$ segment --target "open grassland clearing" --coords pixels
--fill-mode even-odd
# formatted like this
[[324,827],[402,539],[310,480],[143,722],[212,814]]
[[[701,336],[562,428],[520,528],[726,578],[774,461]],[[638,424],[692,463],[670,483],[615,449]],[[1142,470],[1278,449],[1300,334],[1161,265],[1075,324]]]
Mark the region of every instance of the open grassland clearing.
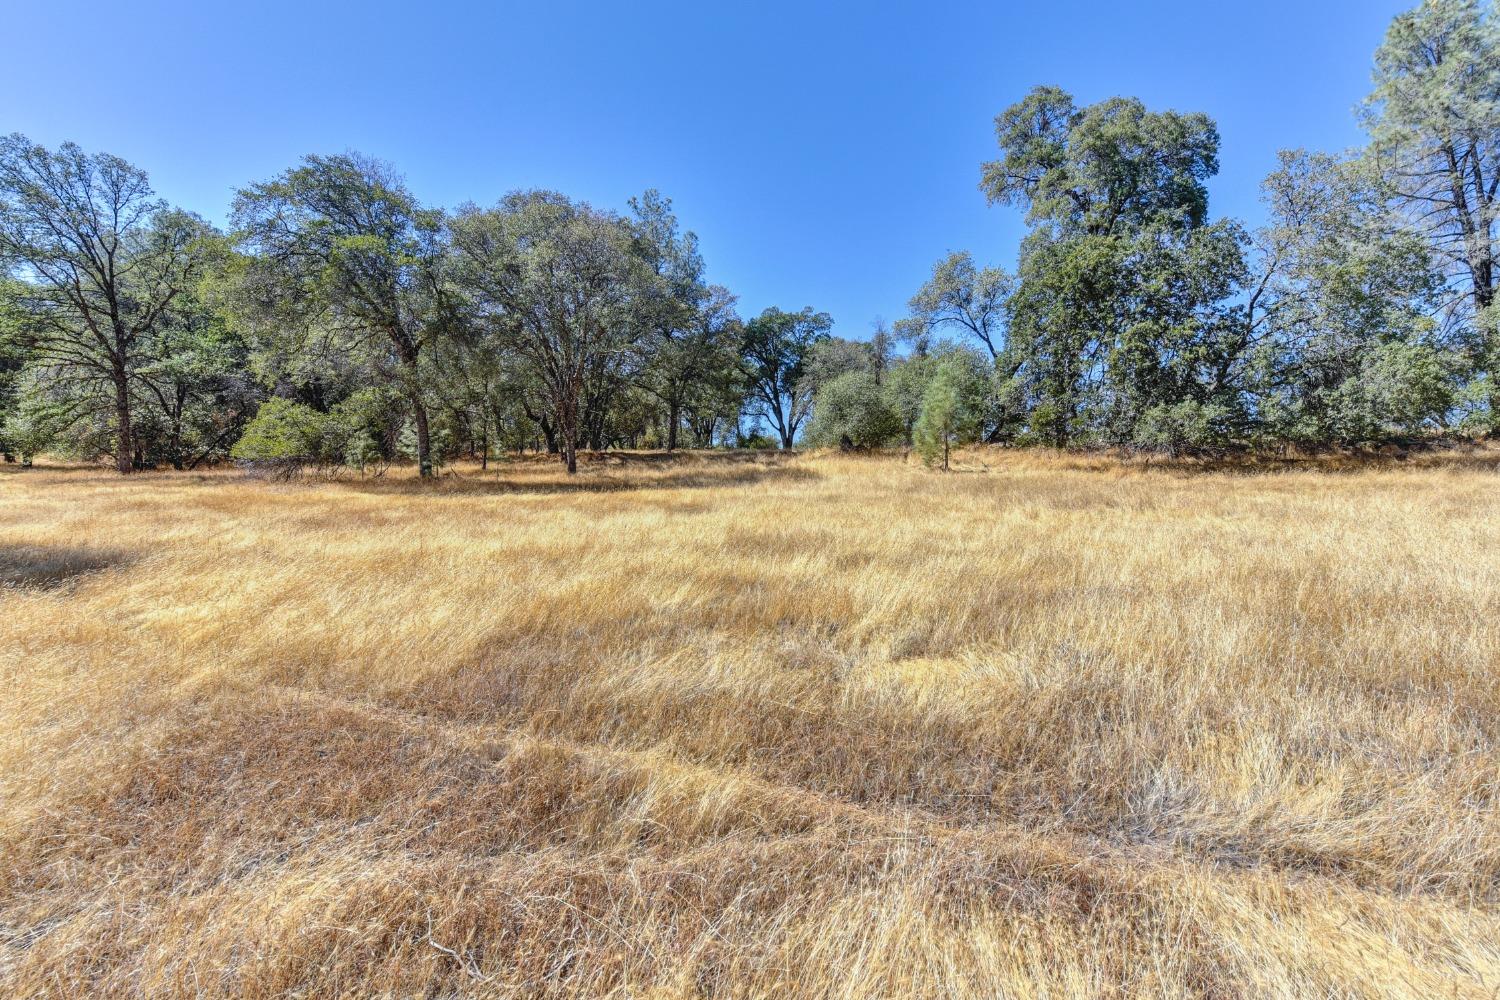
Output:
[[947,476],[890,457],[638,456],[589,462],[577,478],[529,460],[422,483],[405,476],[277,485],[223,472],[129,476],[66,467],[0,472],[0,989],[6,996],[373,995],[744,997],[1243,996],[1490,997],[1500,981],[1500,452],[1421,455],[1400,463],[1219,470],[1037,453],[973,451]]

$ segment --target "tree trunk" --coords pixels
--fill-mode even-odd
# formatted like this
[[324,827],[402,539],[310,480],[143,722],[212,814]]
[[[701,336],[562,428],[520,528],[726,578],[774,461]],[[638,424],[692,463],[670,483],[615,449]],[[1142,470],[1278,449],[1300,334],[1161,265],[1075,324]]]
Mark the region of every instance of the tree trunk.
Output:
[[680,403],[675,398],[669,405],[666,450],[670,453],[676,449],[678,437],[678,426],[680,419]]
[[133,441],[128,384],[124,371],[117,370],[114,375],[117,428],[117,470],[122,474],[128,474],[134,471],[133,454]]
[[576,415],[571,419],[565,414],[561,421],[563,425],[561,429],[562,436],[560,457],[569,475],[577,473],[577,455],[579,431]]
[[545,417],[538,419],[538,424],[541,430],[547,453],[552,454],[559,454],[560,450],[556,427]]
[[411,402],[413,407],[417,441],[419,472],[420,477],[427,478],[433,476],[433,469],[430,450],[430,438],[428,416],[426,409],[418,397],[413,395]]
[[559,457],[569,474],[575,474],[577,470],[577,451],[580,434],[580,409],[577,394],[570,397],[564,392],[559,394],[556,405],[557,434],[559,449]]
[[177,412],[173,414],[170,435],[170,460],[174,470],[182,471],[184,467],[182,448],[182,421],[180,407]]

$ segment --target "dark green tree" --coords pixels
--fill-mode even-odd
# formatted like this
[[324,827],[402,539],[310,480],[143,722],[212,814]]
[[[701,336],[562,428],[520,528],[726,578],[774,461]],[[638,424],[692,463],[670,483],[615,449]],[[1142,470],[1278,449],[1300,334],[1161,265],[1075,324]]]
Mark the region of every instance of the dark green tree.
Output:
[[488,324],[528,366],[568,472],[577,471],[577,451],[586,431],[584,420],[592,397],[638,362],[650,326],[640,313],[640,291],[652,280],[630,226],[617,216],[547,191],[512,193],[495,209],[464,208],[453,222],[457,275],[466,293],[471,321]]
[[[1009,320],[1000,382],[1027,412],[1034,437],[1060,447],[1083,437],[1138,444],[1137,425],[1156,408],[1191,401],[1227,415],[1216,423],[1225,435],[1243,407],[1232,386],[1220,376],[1224,351],[1233,347],[1230,300],[1243,277],[1242,234],[1232,223],[1208,224],[1206,179],[1217,171],[1218,132],[1205,115],[1148,111],[1138,99],[1117,98],[1080,108],[1058,88],[1039,88],[998,116],[995,127],[1003,158],[983,166],[981,186],[991,201],[1024,206],[1032,229],[1023,244],[1018,279],[1002,310]],[[942,278],[961,290],[969,273],[960,257]],[[959,325],[983,328],[958,311]],[[995,273],[986,284],[999,288],[1002,278]],[[977,289],[979,274],[966,281]]]
[[791,449],[799,431],[811,412],[814,388],[805,377],[808,360],[815,345],[828,338],[833,321],[828,314],[815,312],[810,306],[792,314],[771,306],[746,324],[740,352],[749,387],[752,412],[769,422],[776,432],[783,449]]
[[720,402],[726,386],[734,385],[741,324],[734,310],[735,298],[725,287],[708,285],[696,235],[681,230],[669,200],[653,190],[631,201],[632,227],[650,275],[638,294],[637,310],[648,329],[636,384],[660,403],[665,431],[663,443],[668,452],[677,448],[680,432],[689,413],[698,414],[701,421],[713,410],[715,424],[722,413]]
[[346,355],[380,381],[396,388],[411,410],[420,475],[433,474],[424,354],[454,323],[454,306],[442,268],[446,259],[443,214],[422,208],[390,167],[362,155],[312,156],[275,179],[243,189],[234,200],[233,217],[241,250],[247,255],[244,294],[251,312],[259,315],[259,329],[272,338],[295,340],[294,351]]

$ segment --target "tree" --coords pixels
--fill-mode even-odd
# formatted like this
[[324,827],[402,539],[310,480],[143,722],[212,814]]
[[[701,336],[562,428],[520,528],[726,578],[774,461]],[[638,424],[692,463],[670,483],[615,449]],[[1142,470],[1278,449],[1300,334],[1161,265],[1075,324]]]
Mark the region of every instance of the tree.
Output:
[[293,400],[273,397],[264,403],[230,451],[236,460],[259,466],[293,472],[307,464],[327,461],[338,448],[330,439],[330,416]]
[[0,321],[0,457],[7,463],[14,463],[21,447],[13,437],[20,437],[18,427],[8,431],[12,418],[16,416],[22,378],[31,354],[25,334],[27,316],[17,307],[23,296],[17,282],[1,274],[0,277]]
[[855,370],[845,372],[824,383],[816,392],[814,409],[807,433],[808,439],[820,445],[837,446],[845,450],[878,448],[901,438],[903,431],[901,417],[889,401],[881,383],[873,371]]
[[1383,194],[1428,241],[1447,284],[1441,304],[1446,321],[1465,336],[1469,385],[1464,392],[1479,406],[1466,418],[1492,430],[1500,420],[1500,385],[1494,375],[1500,368],[1500,268],[1496,259],[1500,225],[1500,10],[1482,11],[1477,0],[1428,0],[1394,19],[1375,57],[1374,87],[1362,110],[1372,141],[1366,155],[1383,181]]
[[568,473],[575,473],[587,391],[639,355],[646,325],[637,311],[637,292],[649,278],[630,229],[619,217],[553,192],[535,191],[509,194],[496,209],[464,208],[452,225],[458,272],[475,321],[492,325],[526,361],[543,392]]
[[928,280],[910,300],[909,307],[924,334],[953,327],[976,339],[988,352],[992,360],[998,361],[1005,350],[1005,312],[1007,300],[1013,289],[1013,279],[1000,268],[977,268],[969,252],[954,252],[938,262]]
[[1026,206],[1028,222],[1058,237],[1081,235],[1102,236],[1162,221],[1189,226],[1201,225],[1207,217],[1207,192],[1203,182],[1217,172],[1218,132],[1207,115],[1148,111],[1137,98],[1114,98],[1079,110],[1069,95],[1056,87],[1039,87],[996,117],[996,137],[1004,157],[982,165],[981,187],[991,202]]
[[691,363],[683,368],[686,390],[683,395],[682,414],[698,448],[712,446],[719,426],[733,424],[739,417],[746,394],[746,377],[740,361],[739,351],[743,338],[743,323],[735,310],[735,296],[722,286],[714,285],[709,287],[709,295],[699,306],[691,333],[679,347]]
[[722,286],[709,286],[704,279],[704,266],[695,234],[681,231],[669,200],[653,189],[630,202],[633,215],[631,224],[650,275],[640,294],[638,308],[649,331],[636,384],[658,400],[665,412],[665,449],[674,451],[685,415],[720,409],[717,398],[726,383],[734,381],[741,323],[734,311],[735,297]]
[[962,363],[961,356],[955,355],[937,365],[923,395],[921,411],[914,430],[915,445],[926,464],[933,465],[941,458],[943,471],[948,471],[951,446],[977,440],[981,426],[985,385],[984,378],[971,367]]
[[1258,407],[1267,432],[1274,438],[1312,446],[1367,443],[1441,421],[1453,398],[1452,376],[1458,358],[1440,338],[1434,318],[1441,294],[1441,279],[1428,241],[1390,216],[1366,162],[1320,154],[1287,151],[1264,187],[1270,223],[1260,242],[1270,251],[1263,260],[1264,336],[1256,346],[1255,384]]
[[77,414],[78,400],[69,394],[70,382],[47,377],[50,373],[43,367],[21,369],[13,383],[15,395],[0,430],[8,455],[18,457],[23,467],[30,467],[33,457],[45,451],[76,449],[85,453],[95,442],[91,441],[88,427],[80,427]]
[[827,338],[832,325],[831,317],[807,307],[796,313],[789,313],[771,306],[745,325],[741,353],[756,414],[770,422],[776,431],[783,449],[791,449],[800,428],[811,412],[812,394],[804,376],[809,354],[814,345]]
[[1123,277],[1114,336],[1104,362],[1105,393],[1099,415],[1101,432],[1111,444],[1149,447],[1160,438],[1156,429],[1161,423],[1160,411],[1195,412],[1193,438],[1179,443],[1196,447],[1228,445],[1236,436],[1243,437],[1250,420],[1240,361],[1244,347],[1239,305],[1233,300],[1247,277],[1243,250],[1248,239],[1236,222],[1217,222],[1186,230],[1159,224],[1146,227],[1119,245],[1125,255],[1119,272]]
[[1117,331],[1118,305],[1124,298],[1125,239],[1115,235],[1034,241],[1023,257],[1018,287],[1011,300],[1011,344],[1018,362],[1017,375],[1032,437],[1061,448],[1090,431],[1104,394],[1104,363]]
[[[1080,109],[1061,89],[1038,88],[995,120],[1002,159],[983,165],[981,186],[991,201],[1025,206],[1032,230],[1023,243],[1018,280],[1005,305],[1009,320],[1002,380],[1028,412],[1033,435],[1060,447],[1085,434],[1124,443],[1134,439],[1137,424],[1152,408],[1188,399],[1219,404],[1234,393],[1224,377],[1223,351],[1233,344],[1227,317],[1243,273],[1240,230],[1228,222],[1209,226],[1206,181],[1217,169],[1218,134],[1206,115],[1148,111],[1138,99],[1116,98]],[[955,312],[954,303],[975,302],[980,277],[959,258],[938,273],[932,303],[944,303],[961,326],[981,329],[974,306]],[[998,273],[987,282],[992,290],[1002,283]]]
[[433,475],[428,411],[422,364],[424,353],[453,323],[453,306],[442,270],[445,259],[444,224],[440,212],[423,209],[388,166],[356,153],[329,157],[311,156],[273,180],[246,188],[235,198],[233,217],[242,249],[250,255],[246,275],[248,297],[260,315],[263,328],[321,341],[326,349],[364,355],[377,378],[399,388],[412,413],[420,476]]
[[834,336],[828,336],[814,342],[807,351],[803,362],[802,381],[805,393],[815,399],[818,392],[830,382],[845,374],[857,372],[867,374],[876,382],[880,380],[884,360],[876,351],[876,342],[860,341]]
[[1420,6],[1395,18],[1375,56],[1375,86],[1364,105],[1364,119],[1372,137],[1371,151],[1391,196],[1428,238],[1447,271],[1461,274],[1463,290],[1477,312],[1495,304],[1497,281],[1496,247],[1500,213],[1500,43],[1500,15],[1482,13],[1477,0],[1425,0]]
[[123,474],[135,469],[134,395],[144,347],[175,300],[194,279],[208,227],[195,216],[171,209],[154,195],[144,172],[115,156],[87,153],[70,142],[52,152],[18,134],[0,140],[0,268],[22,280],[3,286],[12,307],[28,314],[29,347],[49,378],[69,380],[74,399],[97,402],[111,411],[116,467]]
[[134,384],[138,403],[135,427],[136,448],[143,464],[170,463],[175,469],[192,468],[207,459],[223,456],[260,403],[261,393],[249,368],[249,346],[215,303],[224,263],[222,240],[205,240],[203,277],[176,297],[148,338]]

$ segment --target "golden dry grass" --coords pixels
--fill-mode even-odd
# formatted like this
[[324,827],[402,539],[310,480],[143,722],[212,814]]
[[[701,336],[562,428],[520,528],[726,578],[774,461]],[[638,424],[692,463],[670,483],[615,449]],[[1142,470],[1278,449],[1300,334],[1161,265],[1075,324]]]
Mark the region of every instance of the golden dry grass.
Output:
[[0,476],[0,996],[1232,997],[1496,997],[1500,973],[1500,452],[1296,471],[1151,468],[1103,459],[984,453],[948,477],[888,458],[640,458],[593,465],[571,483],[549,465],[521,463],[423,486],[407,478],[276,485],[224,473],[117,476],[61,467]]

